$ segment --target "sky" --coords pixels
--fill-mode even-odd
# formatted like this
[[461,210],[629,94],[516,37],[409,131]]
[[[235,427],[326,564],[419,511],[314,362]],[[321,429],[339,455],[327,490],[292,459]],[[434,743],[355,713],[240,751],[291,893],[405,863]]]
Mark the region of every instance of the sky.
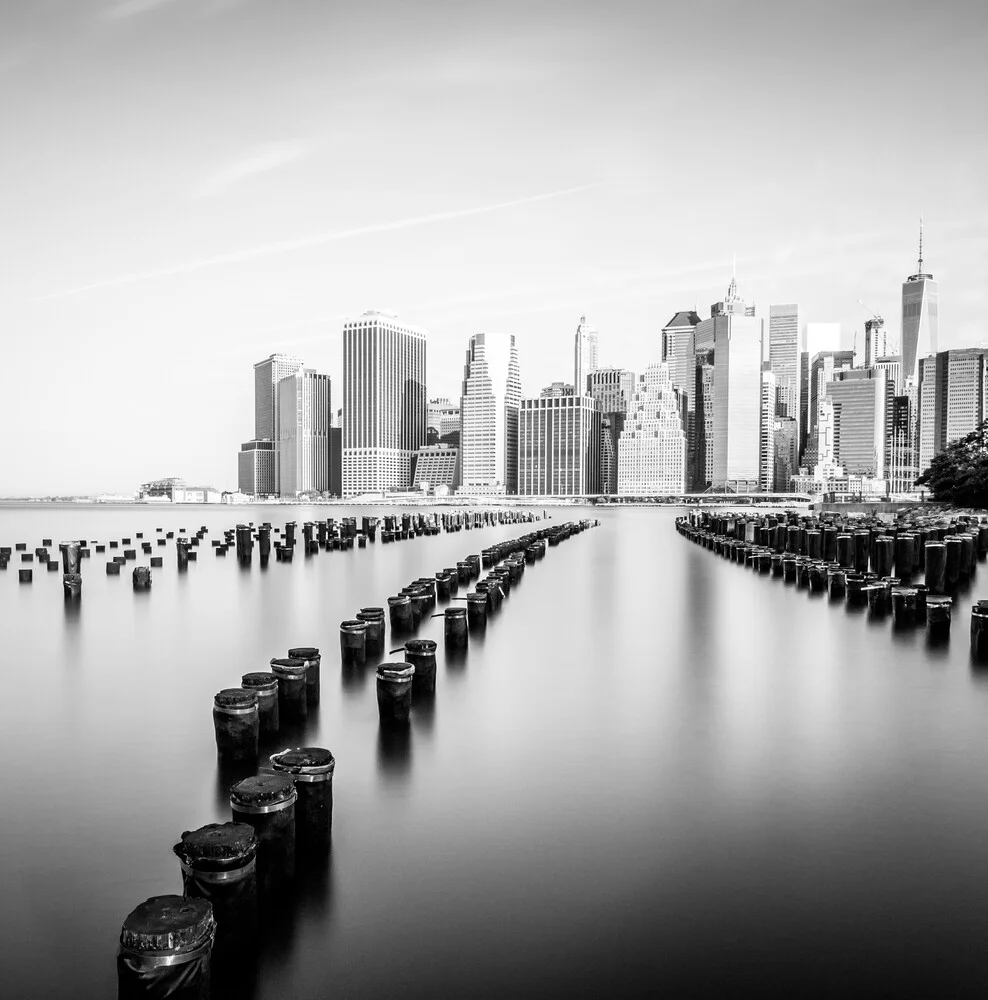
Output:
[[333,409],[339,408],[342,320],[370,309],[387,309],[428,333],[428,395],[458,397],[468,337],[489,330],[516,334],[526,396],[555,380],[573,381],[573,335],[582,314],[599,332],[600,363],[639,371],[660,357],[661,327],[680,309],[708,310],[726,291],[735,261],[739,293],[767,318],[770,303],[799,302],[804,320],[839,321],[847,348],[873,309],[899,334],[901,282],[916,269],[919,216],[924,218],[925,265],[940,283],[940,349],[988,343],[988,130],[986,122],[988,9],[983,2],[691,3],[363,0],[0,0],[0,409],[10,430],[0,440],[0,496],[134,491],[145,480],[169,476],[235,490],[239,444],[253,437],[253,363],[276,351],[295,354],[333,379]]

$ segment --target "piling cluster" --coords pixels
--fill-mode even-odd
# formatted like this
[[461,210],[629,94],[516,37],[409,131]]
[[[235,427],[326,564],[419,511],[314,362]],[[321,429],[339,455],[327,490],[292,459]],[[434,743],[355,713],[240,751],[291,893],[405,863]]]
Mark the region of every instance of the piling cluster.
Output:
[[[817,517],[797,514],[750,516],[698,510],[676,520],[678,533],[727,559],[812,592],[826,593],[831,601],[866,609],[872,619],[891,615],[894,628],[903,629],[925,624],[930,639],[943,640],[949,636],[954,594],[974,577],[978,563],[988,556],[988,518],[972,516],[936,518],[910,512],[891,523],[869,518],[847,519],[831,513]],[[971,652],[976,660],[988,660],[988,602],[978,602],[971,613]],[[987,633],[982,639],[982,619]]]
[[[208,996],[212,978],[227,991],[257,939],[259,916],[269,903],[284,899],[286,889],[305,874],[305,864],[328,850],[331,838],[335,760],[327,748],[301,746],[268,754],[261,752],[298,730],[320,703],[321,652],[317,647],[301,646],[270,660],[270,670],[242,674],[240,686],[217,691],[211,708],[219,768],[251,772],[229,786],[230,820],[184,832],[174,848],[182,876],[182,894],[153,895],[128,915],[121,930],[118,965],[119,997]],[[412,634],[425,618],[443,616],[446,653],[452,658],[466,648],[469,630],[486,627],[488,610],[495,611],[530,564],[544,557],[548,548],[598,523],[587,520],[544,529],[490,547],[403,589],[396,606],[365,607],[340,626],[341,668],[359,671],[374,663],[380,720],[384,727],[407,725],[414,701],[435,697],[438,642]],[[436,603],[456,600],[459,587],[477,581],[466,599],[484,610],[472,619],[468,608],[450,607],[432,616]],[[403,645],[386,654],[386,620]],[[248,534],[234,530],[238,554],[248,548]],[[384,656],[401,652],[405,660],[382,662]],[[464,530],[466,523],[446,530]]]

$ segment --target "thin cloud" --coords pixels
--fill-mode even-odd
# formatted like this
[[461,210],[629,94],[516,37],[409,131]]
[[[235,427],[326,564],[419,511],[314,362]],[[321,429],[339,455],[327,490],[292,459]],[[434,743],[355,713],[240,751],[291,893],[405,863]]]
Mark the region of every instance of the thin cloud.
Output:
[[101,15],[105,20],[122,20],[142,15],[163,6],[177,2],[177,0],[123,0],[125,1],[104,9]]
[[545,193],[471,208],[435,213],[334,232],[318,234],[300,239],[271,243],[155,270],[120,276],[39,296],[40,300],[56,299],[166,277],[197,272],[211,267],[254,260],[324,245],[362,236],[388,232],[495,212],[576,194],[600,187],[605,182],[596,182]]
[[223,167],[200,182],[193,191],[193,198],[201,198],[219,195],[242,180],[260,174],[278,169],[303,157],[309,151],[304,144],[295,142],[280,142],[266,144],[250,150],[247,154]]

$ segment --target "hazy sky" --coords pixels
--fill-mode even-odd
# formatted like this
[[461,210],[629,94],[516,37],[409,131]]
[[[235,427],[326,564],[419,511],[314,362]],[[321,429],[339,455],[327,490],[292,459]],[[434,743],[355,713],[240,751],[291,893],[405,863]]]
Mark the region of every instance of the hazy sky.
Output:
[[767,317],[770,302],[799,301],[806,319],[841,321],[847,346],[866,318],[859,297],[898,330],[900,283],[915,267],[918,215],[925,216],[927,266],[940,282],[941,347],[988,342],[985,314],[988,265],[988,9],[984,2],[722,3],[603,2],[336,2],[332,0],[0,0],[0,330],[3,338],[0,494],[133,490],[144,480],[169,475],[235,489],[237,450],[253,433],[252,364],[275,350],[296,353],[333,377],[333,410],[340,406],[341,318],[372,308],[389,309],[428,332],[429,394],[458,396],[467,337],[486,330],[517,334],[526,395],[554,380],[572,380],[572,338],[581,313],[599,329],[601,362],[640,370],[659,355],[659,329],[677,309],[697,307],[703,316],[726,289],[736,251],[739,292]]

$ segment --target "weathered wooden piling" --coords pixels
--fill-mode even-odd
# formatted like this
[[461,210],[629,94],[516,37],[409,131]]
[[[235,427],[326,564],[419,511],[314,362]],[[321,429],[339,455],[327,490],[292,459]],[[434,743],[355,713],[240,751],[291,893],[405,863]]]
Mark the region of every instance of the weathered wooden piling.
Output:
[[280,727],[278,697],[279,686],[277,676],[268,672],[250,672],[242,676],[242,688],[252,691],[257,695],[257,704],[259,728],[259,739],[265,739],[277,735]]
[[414,667],[413,684],[413,694],[417,696],[427,696],[435,693],[437,664],[436,659],[437,642],[429,639],[409,639],[405,644],[404,651],[405,661]]
[[915,588],[904,586],[892,587],[891,595],[892,603],[893,624],[897,628],[906,628],[917,624],[917,615],[916,611],[917,595]]
[[979,600],[972,608],[970,630],[971,656],[976,662],[988,662],[988,600]]
[[257,861],[258,885],[262,896],[276,891],[295,876],[295,805],[297,797],[294,782],[287,775],[262,773],[237,782],[230,790],[230,802],[234,821],[249,825],[253,828],[258,840]]
[[171,1000],[208,1000],[210,993],[210,961],[216,929],[211,903],[207,899],[168,895],[149,897],[127,916],[122,926],[117,960],[118,982],[118,1000],[144,1000],[148,998],[167,997]]
[[270,757],[270,762],[275,771],[290,777],[294,782],[297,799],[295,807],[296,841],[300,850],[322,850],[330,845],[331,837],[333,805],[333,779],[335,768],[335,759],[329,750],[318,747],[304,747],[282,751]]
[[344,668],[365,666],[366,660],[366,637],[367,623],[358,619],[343,621],[340,626],[340,639],[341,663]]
[[414,624],[411,601],[408,595],[404,594],[388,598],[391,630],[395,633],[403,633],[413,630]]
[[945,589],[946,575],[946,547],[944,543],[937,541],[928,541],[925,546],[925,584],[931,594],[943,594]]
[[359,610],[355,617],[366,624],[365,643],[365,651],[367,656],[379,656],[383,654],[385,647],[385,628],[384,609],[380,607],[366,607]]
[[467,593],[467,609],[468,625],[471,631],[486,628],[489,597],[485,591],[478,590]]
[[300,659],[306,662],[306,692],[307,704],[310,708],[318,705],[320,701],[320,689],[321,657],[319,649],[315,647],[294,647],[288,650],[287,657],[293,659]]
[[184,537],[178,537],[175,542],[178,570],[183,570],[187,569],[189,558],[189,550],[188,539]]
[[147,591],[151,589],[152,578],[151,573],[151,568],[140,566],[134,568],[132,575],[133,590],[138,591]]
[[961,540],[955,535],[944,536],[943,542],[946,552],[945,560],[944,585],[945,589],[952,589],[956,587],[960,578],[960,564],[962,553],[962,547]]
[[377,696],[380,720],[383,725],[398,725],[407,724],[410,715],[413,677],[415,669],[411,663],[383,663],[378,666],[376,674]]
[[259,730],[258,697],[256,691],[240,687],[220,690],[214,697],[213,718],[218,759],[222,762],[249,762],[257,759]]
[[892,574],[894,565],[896,541],[888,535],[881,535],[875,538],[872,559],[873,572],[881,579]]
[[467,608],[457,607],[451,607],[444,610],[444,643],[446,648],[452,650],[466,649],[468,642]]
[[179,843],[172,848],[180,863],[185,898],[209,900],[217,929],[212,956],[214,977],[223,980],[231,977],[231,970],[244,950],[254,946],[257,932],[257,882],[256,859],[258,841],[252,826],[242,823],[209,823],[196,830],[183,832]]
[[952,598],[947,595],[937,595],[929,594],[927,598],[927,630],[930,637],[936,639],[942,639],[949,636],[951,620],[952,604]]
[[22,568],[18,570],[18,578],[20,584],[29,584],[33,582],[33,569],[26,569]]
[[278,698],[279,720],[282,725],[306,718],[308,713],[306,683],[306,661],[295,658],[275,658],[270,661],[271,670],[278,680]]
[[106,575],[119,575],[120,571],[120,562],[112,561],[106,564]]

